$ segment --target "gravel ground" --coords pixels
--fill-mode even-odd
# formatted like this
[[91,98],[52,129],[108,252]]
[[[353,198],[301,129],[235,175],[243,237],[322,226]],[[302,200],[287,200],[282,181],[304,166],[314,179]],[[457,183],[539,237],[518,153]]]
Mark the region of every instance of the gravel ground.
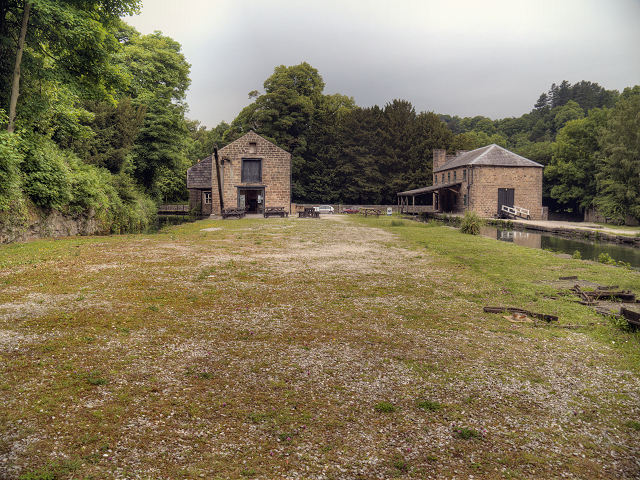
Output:
[[473,285],[458,285],[428,252],[411,250],[390,232],[347,222],[343,216],[325,216],[321,219],[285,219],[251,223],[205,222],[200,237],[157,240],[133,237],[130,241],[93,246],[75,262],[52,262],[38,266],[68,283],[66,292],[34,292],[33,284],[3,285],[0,298],[1,403],[0,478],[262,478],[312,479],[427,478],[568,478],[603,479],[640,478],[640,433],[632,424],[640,418],[640,382],[636,374],[618,366],[615,347],[598,342],[583,333],[514,326],[500,316],[485,314],[470,298],[479,293]]

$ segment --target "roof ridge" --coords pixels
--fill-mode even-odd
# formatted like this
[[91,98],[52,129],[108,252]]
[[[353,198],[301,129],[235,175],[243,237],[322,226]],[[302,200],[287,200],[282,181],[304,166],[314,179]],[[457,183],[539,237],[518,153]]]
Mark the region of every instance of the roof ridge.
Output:
[[[474,163],[483,157],[495,146],[498,146],[494,143],[484,147],[480,147],[482,148],[486,148],[487,149],[483,152],[477,157],[473,159],[470,163],[472,164]],[[485,147],[490,147],[488,148]]]

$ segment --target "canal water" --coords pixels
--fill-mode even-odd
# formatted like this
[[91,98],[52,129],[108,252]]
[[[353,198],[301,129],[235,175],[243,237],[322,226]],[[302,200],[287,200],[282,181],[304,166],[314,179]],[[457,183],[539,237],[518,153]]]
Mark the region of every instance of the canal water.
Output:
[[571,255],[578,251],[583,260],[595,260],[600,254],[605,253],[617,261],[628,263],[633,267],[640,269],[640,249],[611,243],[561,237],[556,237],[547,233],[543,234],[533,232],[514,230],[504,230],[494,227],[483,227],[481,233],[483,237],[494,239],[532,248],[549,249],[555,252],[565,253]]

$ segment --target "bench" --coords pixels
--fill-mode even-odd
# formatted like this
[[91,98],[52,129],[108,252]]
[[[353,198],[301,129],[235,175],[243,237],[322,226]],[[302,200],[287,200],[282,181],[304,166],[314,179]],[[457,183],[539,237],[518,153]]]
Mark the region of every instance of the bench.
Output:
[[271,216],[280,216],[281,218],[288,217],[288,212],[285,211],[285,207],[265,207],[264,212],[264,217],[267,218]]
[[298,212],[299,218],[319,218],[319,212],[314,209],[316,208],[312,207],[304,207],[304,210]]
[[242,218],[246,216],[246,212],[244,208],[227,208],[222,211],[222,218],[225,219],[232,216],[235,216],[239,218]]
[[378,209],[372,208],[361,208],[360,211],[360,213],[364,215],[365,217],[368,215],[374,215],[375,213],[376,217],[377,217],[383,213]]

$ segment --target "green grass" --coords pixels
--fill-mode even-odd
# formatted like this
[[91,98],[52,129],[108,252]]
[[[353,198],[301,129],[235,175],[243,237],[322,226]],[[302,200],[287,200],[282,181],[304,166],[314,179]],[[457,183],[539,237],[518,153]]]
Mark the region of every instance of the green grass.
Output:
[[438,411],[442,409],[442,405],[438,402],[434,401],[424,400],[423,401],[419,401],[417,404],[418,408],[419,408],[426,411],[434,412]]
[[[445,227],[381,217],[348,216],[342,221],[253,220],[207,221],[165,228],[158,234],[45,240],[3,247],[0,252],[0,328],[6,341],[0,351],[0,455],[13,454],[0,464],[0,477],[11,472],[14,478],[112,478],[137,475],[146,478],[273,478],[302,476],[434,478],[508,472],[513,478],[550,478],[562,471],[584,478],[622,478],[629,473],[604,470],[592,457],[610,465],[639,448],[638,426],[628,409],[640,371],[640,336],[600,316],[571,296],[559,296],[552,282],[560,276],[577,275],[581,279],[640,292],[639,273],[602,264],[591,264],[461,233]],[[483,314],[482,306],[512,306],[559,316],[561,324],[594,323],[591,328],[576,330],[512,325],[500,315]],[[589,450],[587,459],[555,454],[554,449],[571,453],[579,442]],[[440,450],[431,439],[444,434],[453,449]],[[547,406],[565,400],[568,416]],[[604,439],[617,435],[615,459]]]
[[398,409],[397,408],[393,403],[386,401],[382,401],[374,405],[374,409],[378,412],[385,413],[390,413],[394,412]]

